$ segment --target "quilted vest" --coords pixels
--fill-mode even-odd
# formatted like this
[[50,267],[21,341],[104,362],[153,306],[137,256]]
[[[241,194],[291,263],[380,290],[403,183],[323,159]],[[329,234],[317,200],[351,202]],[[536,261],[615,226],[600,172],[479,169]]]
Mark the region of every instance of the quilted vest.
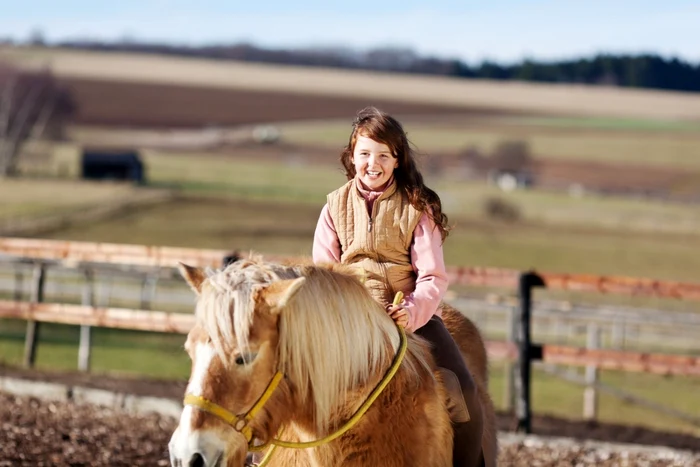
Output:
[[371,216],[369,215],[365,200],[357,189],[355,178],[327,196],[328,208],[338,236],[341,248],[341,262],[359,268],[365,279],[365,285],[370,291],[375,299],[386,304],[391,302],[396,292],[400,290],[407,295],[414,291],[416,276],[411,264],[410,251],[414,231],[421,217],[422,213],[413,207],[396,188],[396,182],[388,187],[374,203]]

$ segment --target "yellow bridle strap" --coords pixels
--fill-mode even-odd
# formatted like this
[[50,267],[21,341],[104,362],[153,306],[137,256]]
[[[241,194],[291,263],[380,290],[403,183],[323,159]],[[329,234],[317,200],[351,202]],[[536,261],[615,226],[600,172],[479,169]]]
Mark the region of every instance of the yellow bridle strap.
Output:
[[[398,370],[405,355],[407,348],[407,341],[405,332],[402,327],[398,326],[400,337],[400,347],[392,365],[382,380],[375,388],[370,395],[351,418],[339,429],[333,433],[323,438],[314,441],[304,442],[292,442],[274,439],[267,443],[273,445],[271,449],[275,446],[300,449],[317,447],[327,443],[341,436],[356,425],[372,404],[376,400],[392,379]],[[250,450],[257,451],[263,450],[266,446],[255,447]]]
[[186,406],[192,406],[217,417],[243,434],[249,443],[252,438],[252,430],[248,424],[262,408],[272,395],[283,377],[283,373],[277,372],[272,379],[263,393],[250,410],[244,416],[236,415],[221,406],[202,397],[187,393],[182,404]]

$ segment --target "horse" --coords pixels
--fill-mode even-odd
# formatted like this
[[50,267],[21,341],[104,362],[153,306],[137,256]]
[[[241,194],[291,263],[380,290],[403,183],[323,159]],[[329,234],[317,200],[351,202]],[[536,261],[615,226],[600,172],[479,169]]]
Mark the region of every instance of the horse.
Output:
[[[452,466],[453,435],[447,403],[448,393],[425,340],[396,326],[380,304],[374,300],[354,271],[342,265],[282,264],[252,258],[239,260],[215,272],[180,264],[180,272],[196,295],[195,324],[187,336],[185,348],[193,363],[180,419],[168,445],[172,467],[244,467],[252,451],[265,451],[264,465],[315,466]],[[457,341],[476,382],[484,418],[482,450],[487,467],[495,465],[497,453],[495,411],[487,390],[487,359],[482,337],[475,325],[452,307],[443,309],[443,319]]]

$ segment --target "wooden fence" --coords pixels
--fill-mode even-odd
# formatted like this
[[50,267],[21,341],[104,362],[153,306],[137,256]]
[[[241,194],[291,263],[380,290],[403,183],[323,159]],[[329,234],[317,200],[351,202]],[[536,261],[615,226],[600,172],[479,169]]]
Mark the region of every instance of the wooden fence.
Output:
[[[638,296],[670,297],[687,300],[700,300],[700,284],[651,280],[638,278],[523,272],[504,269],[455,267],[448,270],[453,284],[512,288],[518,291],[520,304],[512,341],[487,341],[487,349],[491,358],[517,360],[516,393],[516,413],[519,431],[529,433],[531,429],[531,398],[530,394],[532,361],[540,360],[545,363],[584,366],[590,369],[589,386],[584,411],[594,412],[597,402],[595,373],[600,369],[645,372],[668,375],[700,376],[700,357],[598,349],[594,337],[589,339],[589,348],[583,348],[548,344],[539,345],[532,342],[530,326],[533,289],[542,288],[598,292]],[[30,301],[0,301],[0,317],[22,319],[28,321],[24,365],[33,366],[36,344],[36,322],[54,322],[81,326],[80,368],[86,370],[89,366],[89,326],[95,326],[161,332],[187,333],[193,323],[193,315],[145,310],[93,307],[88,286],[82,306],[43,302],[44,271],[47,263],[71,266],[100,263],[114,265],[172,268],[181,262],[202,267],[219,267],[238,254],[233,251],[72,242],[9,238],[0,238],[0,255],[36,262]],[[282,257],[265,257],[279,261]]]

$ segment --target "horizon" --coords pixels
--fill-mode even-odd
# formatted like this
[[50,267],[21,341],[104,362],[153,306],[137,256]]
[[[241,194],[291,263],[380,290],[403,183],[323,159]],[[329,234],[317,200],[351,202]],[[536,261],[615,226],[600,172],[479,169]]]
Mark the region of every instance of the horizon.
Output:
[[118,4],[97,4],[81,0],[68,0],[59,5],[45,0],[39,0],[32,5],[17,3],[6,8],[0,22],[1,38],[27,43],[34,36],[41,36],[49,46],[68,41],[125,42],[196,47],[215,45],[247,44],[264,49],[292,50],[315,49],[342,49],[361,53],[372,49],[391,48],[410,50],[420,57],[455,59],[471,65],[489,61],[505,65],[526,61],[551,62],[587,58],[602,54],[619,55],[650,54],[700,65],[700,50],[689,41],[700,17],[700,4],[684,0],[671,0],[661,4],[648,0],[621,0],[613,4],[598,0],[561,4],[552,0],[502,0],[485,5],[455,0],[434,0],[427,9],[415,0],[391,0],[374,5],[371,13],[311,0],[290,4],[273,0],[264,4],[232,4],[219,0],[204,0],[195,6],[182,0],[126,0]]

